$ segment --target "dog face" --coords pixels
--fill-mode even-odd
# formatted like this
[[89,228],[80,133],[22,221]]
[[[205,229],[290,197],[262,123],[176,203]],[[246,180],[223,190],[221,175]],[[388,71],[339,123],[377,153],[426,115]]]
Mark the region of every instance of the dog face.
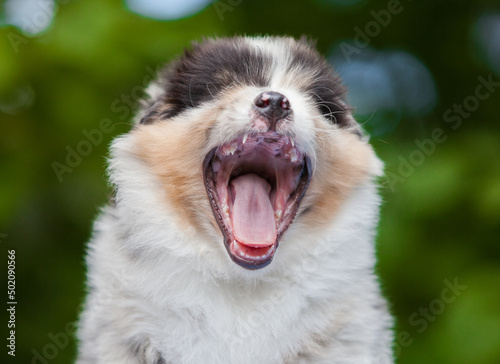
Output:
[[303,249],[308,249],[307,234],[327,229],[335,219],[336,214],[355,189],[381,173],[381,165],[363,136],[344,99],[345,90],[331,67],[307,42],[275,37],[255,38],[238,37],[226,39],[209,40],[197,45],[160,73],[159,79],[148,88],[149,97],[131,134],[134,156],[147,166],[147,173],[163,193],[159,203],[175,217],[177,227],[198,237],[193,244],[209,244],[198,249],[214,249],[213,241],[226,248],[216,252],[228,255],[235,264],[248,269],[259,269],[268,266],[278,252],[278,244],[286,245],[291,236],[302,236]]

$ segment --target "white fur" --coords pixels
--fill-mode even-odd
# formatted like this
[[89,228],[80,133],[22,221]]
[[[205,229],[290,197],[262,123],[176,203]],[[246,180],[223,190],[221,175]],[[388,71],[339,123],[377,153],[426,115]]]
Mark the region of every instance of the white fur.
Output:
[[[96,222],[94,235],[89,245],[87,258],[89,294],[81,320],[79,335],[81,342],[77,364],[206,364],[276,364],[280,363],[341,364],[392,364],[390,328],[392,324],[373,272],[375,263],[374,238],[380,201],[373,181],[368,180],[356,187],[327,229],[317,231],[297,220],[285,234],[273,261],[267,268],[249,272],[231,261],[222,243],[220,232],[210,228],[202,237],[193,229],[179,229],[173,217],[174,211],[163,203],[166,199],[160,181],[134,153],[134,133],[119,138],[113,143],[110,162],[111,182],[118,187],[114,205],[105,208]],[[231,108],[220,114],[207,145],[207,150],[230,140],[248,129],[248,105],[262,90],[245,88]],[[276,81],[275,89],[286,94],[294,107],[296,123],[289,131],[308,154],[314,154],[314,129],[307,99],[291,88],[283,87]],[[286,52],[265,42],[255,41],[256,45],[276,53]],[[371,162],[373,175],[381,173],[381,163],[377,159]],[[184,122],[190,120],[189,112],[182,116]]]
[[[113,181],[120,184],[117,208],[108,207],[96,223],[96,233],[89,247],[89,284],[92,289],[82,320],[80,336],[84,345],[80,349],[82,356],[78,363],[135,364],[137,359],[117,356],[120,351],[126,351],[127,340],[149,340],[150,347],[159,351],[168,363],[196,364],[201,363],[282,363],[300,349],[302,343],[312,332],[321,332],[325,323],[322,306],[333,307],[340,318],[350,322],[338,340],[353,340],[348,345],[334,346],[326,356],[313,361],[290,361],[290,363],[385,364],[391,363],[389,351],[391,336],[387,329],[391,321],[388,315],[371,307],[382,303],[378,293],[378,285],[373,274],[374,258],[373,238],[379,200],[372,182],[359,187],[342,210],[328,232],[317,236],[309,235],[309,248],[304,251],[301,232],[309,230],[299,222],[292,225],[285,238],[272,264],[264,270],[247,271],[231,262],[219,239],[214,240],[210,250],[201,248],[195,237],[178,230],[160,202],[162,190],[153,178],[146,178],[143,164],[128,153],[128,137],[115,141],[113,155]],[[138,261],[133,260],[134,250],[146,249]],[[105,326],[108,321],[114,327],[111,332]],[[121,170],[125,167],[134,174]]]

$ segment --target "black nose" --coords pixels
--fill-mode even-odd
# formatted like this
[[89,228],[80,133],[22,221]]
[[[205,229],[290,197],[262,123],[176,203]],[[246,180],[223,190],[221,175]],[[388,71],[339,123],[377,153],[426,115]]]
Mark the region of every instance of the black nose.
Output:
[[273,92],[263,92],[256,98],[254,102],[256,107],[258,111],[269,119],[270,123],[270,129],[274,131],[277,121],[286,117],[291,113],[291,108],[289,100],[281,93]]

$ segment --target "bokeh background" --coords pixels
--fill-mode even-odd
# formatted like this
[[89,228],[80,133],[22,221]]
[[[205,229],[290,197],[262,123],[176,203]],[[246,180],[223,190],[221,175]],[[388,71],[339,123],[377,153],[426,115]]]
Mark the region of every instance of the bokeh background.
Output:
[[500,360],[500,5],[499,0],[400,0],[290,0],[286,1],[248,0],[126,0],[9,0],[0,2],[0,259],[3,338],[7,338],[7,249],[16,250],[16,358],[7,355],[6,339],[1,346],[1,363],[73,363],[77,345],[71,333],[84,297],[85,268],[83,258],[93,219],[110,194],[105,178],[105,157],[110,139],[126,131],[143,89],[159,66],[173,58],[193,41],[208,36],[271,34],[306,35],[317,40],[318,49],[334,63],[350,88],[349,98],[380,157],[385,161],[387,177],[380,179],[384,203],[378,237],[379,274],[396,320],[398,363],[499,364]]

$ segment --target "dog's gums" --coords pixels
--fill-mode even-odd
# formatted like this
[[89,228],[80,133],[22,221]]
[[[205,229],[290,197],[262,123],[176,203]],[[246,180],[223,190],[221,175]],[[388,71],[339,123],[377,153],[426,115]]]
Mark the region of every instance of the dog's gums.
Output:
[[265,267],[272,261],[280,239],[292,222],[307,188],[312,172],[309,158],[302,152],[299,145],[295,145],[293,139],[273,131],[241,136],[230,142],[213,149],[206,157],[203,166],[204,180],[207,193],[213,212],[224,237],[224,243],[231,258],[234,262],[247,269],[257,269]]

